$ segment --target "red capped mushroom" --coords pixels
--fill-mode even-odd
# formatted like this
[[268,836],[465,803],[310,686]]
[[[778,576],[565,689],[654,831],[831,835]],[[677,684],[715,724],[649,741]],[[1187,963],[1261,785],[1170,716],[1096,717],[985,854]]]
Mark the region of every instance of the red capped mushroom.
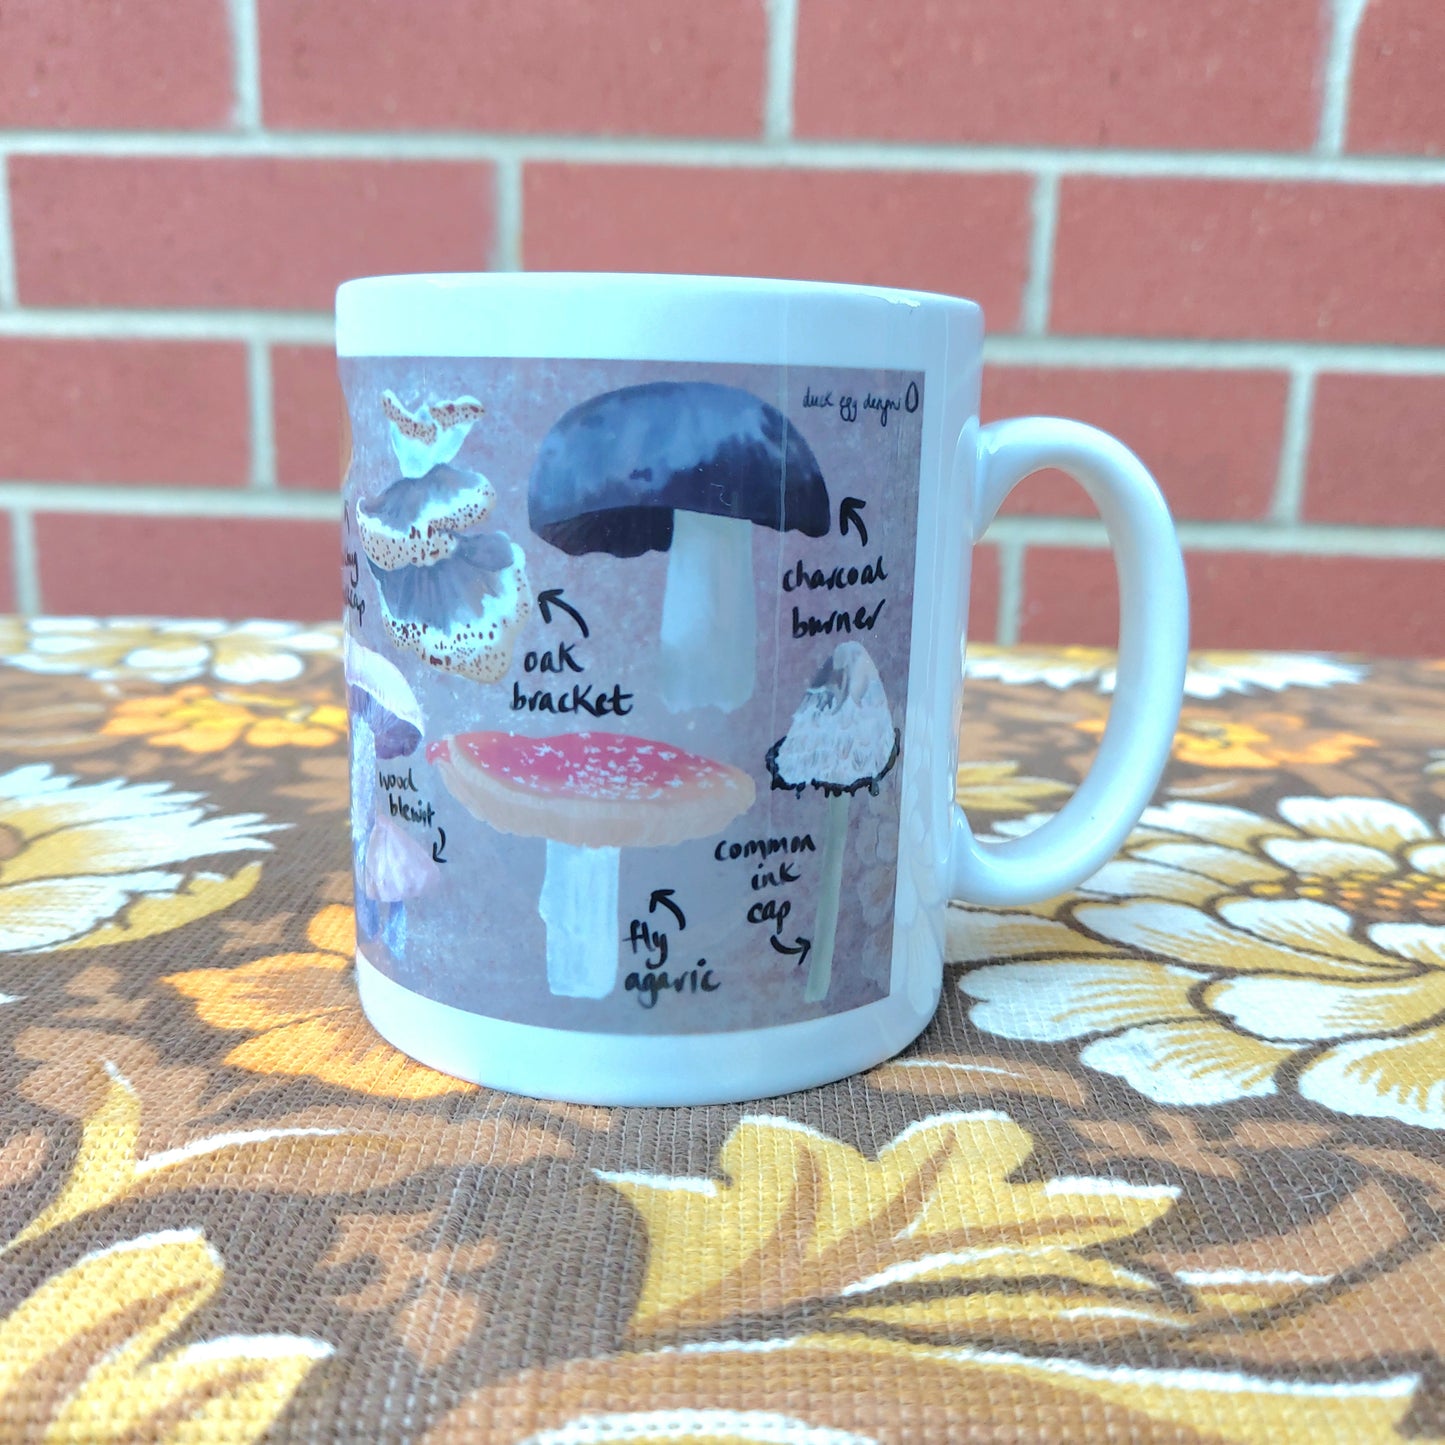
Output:
[[620,933],[618,925],[618,875],[621,848],[667,846],[714,834],[752,805],[756,793],[751,777],[729,765],[695,755],[671,744],[626,735],[583,731],[536,739],[493,731],[460,734],[429,744],[426,757],[437,767],[448,790],[475,817],[504,832],[547,839],[545,875],[538,907],[547,929],[548,984],[554,995],[603,998],[615,987]]

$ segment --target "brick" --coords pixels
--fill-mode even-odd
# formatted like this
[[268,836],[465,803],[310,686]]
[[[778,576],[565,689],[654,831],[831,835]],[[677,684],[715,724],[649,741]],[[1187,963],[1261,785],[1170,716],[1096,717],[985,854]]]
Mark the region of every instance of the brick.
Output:
[[1071,177],[1062,182],[1050,326],[1063,333],[1426,344],[1445,343],[1445,245],[1445,188],[1327,183],[1279,183],[1186,179]]
[[1114,646],[1118,640],[1117,589],[1111,553],[1101,549],[1029,546],[1024,551],[1022,598],[1018,633],[1020,642]]
[[[1191,643],[1198,648],[1368,652],[1383,656],[1439,655],[1445,642],[1439,599],[1445,589],[1445,560],[1349,557],[1245,552],[1195,552],[1185,555],[1191,596]],[[1031,547],[1025,553],[1021,641],[1113,645],[1117,638],[1117,598],[1110,555],[1104,550]]]
[[12,524],[8,514],[0,513],[0,612],[13,612],[17,604],[14,586]]
[[241,486],[249,479],[250,453],[246,357],[239,344],[0,337],[0,373],[7,381],[0,393],[0,478],[19,481],[196,486]]
[[1312,433],[1308,456],[1304,512],[1309,521],[1445,527],[1445,377],[1325,374],[1317,379]]
[[0,7],[0,127],[158,129],[222,126],[229,121],[234,102],[230,41],[224,0],[186,0],[180,4],[151,0],[7,0]]
[[1366,8],[1356,42],[1348,116],[1348,149],[1359,151],[1436,155],[1445,151],[1445,87],[1442,83],[1441,57],[1445,55],[1445,8],[1436,0],[1373,0]]
[[41,602],[50,613],[287,618],[310,621],[336,618],[341,611],[339,526],[324,522],[247,518],[200,518],[47,513],[35,516]]
[[968,638],[978,642],[993,642],[997,634],[1000,574],[997,547],[985,544],[973,547],[968,624]]
[[18,291],[25,304],[331,309],[335,285],[348,277],[405,270],[466,270],[486,267],[492,244],[490,167],[467,163],[294,159],[16,155],[8,162]]
[[1029,0],[1021,5],[973,0],[800,0],[794,128],[802,135],[995,143],[1143,147],[1299,149],[1312,143],[1316,120],[1314,77],[1320,51],[1322,5],[1310,0],[1113,0],[1107,4],[1082,4],[1075,0]]
[[264,115],[269,124],[284,128],[535,132],[723,136],[758,135],[761,125],[766,45],[766,14],[760,0],[708,0],[708,4],[680,4],[670,0],[526,0],[427,0],[423,24],[419,8],[373,0],[261,0],[260,23]]
[[[983,420],[1020,415],[1054,415],[1085,421],[1113,434],[1130,446],[1153,472],[1177,518],[1196,520],[1232,520],[1263,517],[1268,513],[1276,480],[1288,380],[1272,372],[1172,371],[988,366],[984,374]],[[1048,471],[1028,480],[1015,491],[1004,511],[1041,515],[1093,515],[1095,509],[1081,488],[1059,472]]]
[[778,276],[912,287],[970,295],[985,305],[995,330],[1016,326],[1027,258],[1030,182],[1023,176],[817,170],[539,164],[527,166],[524,173],[525,259],[530,269],[632,270]]
[[343,399],[337,376],[336,358],[330,348],[307,346],[272,347],[273,411],[278,483],[281,487],[336,492],[340,478],[340,419]]

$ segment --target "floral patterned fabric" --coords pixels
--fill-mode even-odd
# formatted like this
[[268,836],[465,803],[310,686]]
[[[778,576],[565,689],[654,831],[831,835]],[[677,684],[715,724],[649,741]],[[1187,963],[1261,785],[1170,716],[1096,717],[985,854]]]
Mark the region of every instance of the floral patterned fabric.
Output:
[[[615,1111],[534,1102],[483,1091],[408,1061],[370,1031],[355,1001],[339,637],[325,627],[67,620],[0,623],[0,1438],[69,1441],[775,1442],[786,1445],[1027,1440],[1376,1441],[1445,1439],[1445,834],[1445,665],[1230,653],[1196,657],[1171,768],[1156,803],[1121,853],[1075,894],[1026,910],[952,909],[948,976],[937,1021],[905,1056],[834,1087],[735,1108]],[[958,792],[981,832],[1015,836],[1057,809],[1088,766],[1110,701],[1112,657],[1089,649],[977,649],[972,654]]]

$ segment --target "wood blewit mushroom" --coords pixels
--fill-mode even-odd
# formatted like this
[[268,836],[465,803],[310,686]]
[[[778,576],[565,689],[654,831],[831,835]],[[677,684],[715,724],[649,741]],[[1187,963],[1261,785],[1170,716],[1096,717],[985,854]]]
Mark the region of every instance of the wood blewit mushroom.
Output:
[[827,798],[817,911],[804,999],[819,1003],[828,993],[835,944],[850,796],[863,787],[876,795],[880,780],[892,769],[899,755],[900,734],[894,725],[880,675],[870,655],[860,642],[839,643],[807,688],[786,735],[769,750],[766,760],[775,788],[791,789],[800,797],[808,786],[822,790]]
[[554,424],[541,445],[528,486],[531,529],[542,539],[572,556],[600,552],[627,559],[655,550],[669,553],[660,629],[662,701],[672,713],[713,705],[728,713],[744,705],[754,692],[757,623],[752,564],[752,526],[822,537],[830,528],[831,512],[827,488],[816,458],[805,439],[778,409],[743,389],[705,382],[654,382],[601,394],[575,407]]

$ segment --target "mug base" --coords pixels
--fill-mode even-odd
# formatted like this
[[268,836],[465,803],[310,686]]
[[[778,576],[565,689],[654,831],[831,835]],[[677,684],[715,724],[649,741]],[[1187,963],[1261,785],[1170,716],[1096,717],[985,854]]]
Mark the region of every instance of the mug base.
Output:
[[384,975],[358,950],[357,981],[363,1011],[382,1037],[419,1063],[477,1084],[517,1095],[588,1105],[661,1107],[749,1102],[831,1083],[884,1062],[912,1043],[931,1021],[938,994],[922,1012],[897,995],[839,1015],[771,1028],[707,1035],[648,1036],[586,1033],[499,1020],[461,1010],[410,990]]

